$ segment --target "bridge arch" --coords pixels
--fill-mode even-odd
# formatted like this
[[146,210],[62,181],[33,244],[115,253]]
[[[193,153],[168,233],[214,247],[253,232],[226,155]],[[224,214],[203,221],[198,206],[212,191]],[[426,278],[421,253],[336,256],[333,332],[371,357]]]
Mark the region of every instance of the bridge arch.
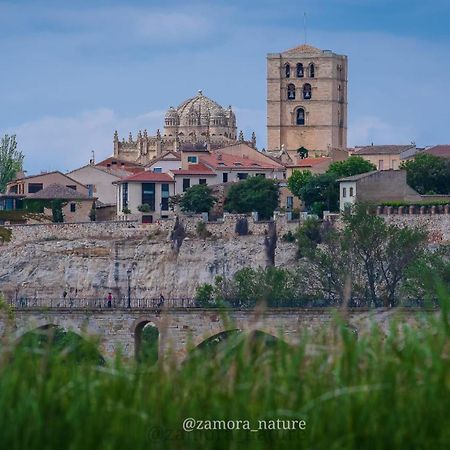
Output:
[[158,361],[160,354],[160,333],[158,321],[153,318],[139,318],[135,323],[133,327],[134,331],[134,338],[135,360],[140,363],[154,364]]
[[104,364],[105,362],[99,342],[93,340],[91,336],[85,333],[66,328],[53,322],[48,322],[37,326],[28,327],[15,336],[14,343],[15,347],[28,349],[47,348],[53,352],[55,349],[56,353],[63,352],[68,356],[79,362],[86,360],[100,364]]
[[233,328],[224,330],[202,339],[191,351],[197,353],[204,350],[209,351],[217,349],[228,341],[231,347],[229,348],[237,347],[245,342],[250,343],[255,348],[258,346],[269,348],[281,343],[287,345],[289,345],[284,339],[269,332],[258,329],[250,329]]

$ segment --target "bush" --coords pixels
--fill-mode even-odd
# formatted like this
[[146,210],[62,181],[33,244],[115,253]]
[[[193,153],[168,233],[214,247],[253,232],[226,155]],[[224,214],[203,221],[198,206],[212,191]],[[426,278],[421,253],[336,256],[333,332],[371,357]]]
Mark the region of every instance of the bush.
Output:
[[296,238],[294,234],[290,229],[289,231],[282,236],[282,240],[285,242],[295,242]]
[[0,226],[0,242],[2,243],[7,242],[11,242],[12,232],[10,229]]
[[198,221],[196,227],[196,232],[198,236],[204,239],[205,239],[212,236],[211,232],[208,230],[206,225],[205,222],[201,221]]
[[139,205],[137,209],[139,210],[137,211],[144,213],[148,213],[152,211],[152,210],[149,204],[146,203]]

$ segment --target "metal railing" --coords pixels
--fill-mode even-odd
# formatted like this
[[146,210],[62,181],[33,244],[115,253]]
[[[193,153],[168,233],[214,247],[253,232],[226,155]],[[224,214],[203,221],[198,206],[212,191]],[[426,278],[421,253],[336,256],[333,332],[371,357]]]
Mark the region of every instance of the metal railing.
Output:
[[195,299],[191,298],[170,298],[166,299],[156,298],[131,298],[129,302],[126,297],[108,299],[102,298],[35,298],[22,297],[8,301],[9,305],[16,309],[121,309],[125,308],[144,309],[181,308],[196,307]]

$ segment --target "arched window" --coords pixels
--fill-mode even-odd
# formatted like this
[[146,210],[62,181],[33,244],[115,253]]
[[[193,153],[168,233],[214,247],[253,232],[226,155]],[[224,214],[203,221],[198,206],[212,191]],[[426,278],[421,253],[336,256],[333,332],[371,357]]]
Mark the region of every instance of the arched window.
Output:
[[290,78],[290,66],[291,65],[287,64],[285,66],[285,76],[286,78]]
[[302,63],[298,63],[296,67],[296,73],[298,78],[303,78],[304,76],[304,70],[303,65]]
[[315,76],[315,67],[313,63],[312,62],[309,66],[309,76],[312,78],[316,77]]
[[305,110],[302,108],[298,108],[296,111],[296,125],[305,125]]
[[295,85],[293,84],[289,84],[287,87],[287,99],[290,100],[295,100],[296,94],[295,89]]
[[305,83],[303,87],[303,99],[308,100],[312,98],[312,89],[310,84],[309,83]]

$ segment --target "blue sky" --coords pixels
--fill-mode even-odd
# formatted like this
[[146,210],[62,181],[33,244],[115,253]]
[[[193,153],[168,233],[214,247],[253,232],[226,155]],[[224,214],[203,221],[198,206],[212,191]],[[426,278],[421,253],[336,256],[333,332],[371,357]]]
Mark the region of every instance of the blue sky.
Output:
[[238,125],[248,137],[255,129],[260,147],[265,147],[266,53],[282,51],[304,42],[303,13],[308,17],[308,42],[313,45],[349,55],[349,145],[416,142],[419,146],[450,142],[450,4],[448,0],[423,1],[409,0],[286,0],[282,2],[265,0],[185,1],[25,1],[0,2],[0,133],[16,133],[20,148],[26,156],[25,165],[29,173],[55,169],[69,170],[87,162],[93,149],[98,160],[111,154],[113,133],[116,128],[121,136],[146,128],[151,132],[162,127],[165,110],[196,94],[198,89],[225,106],[232,103],[237,115]]

